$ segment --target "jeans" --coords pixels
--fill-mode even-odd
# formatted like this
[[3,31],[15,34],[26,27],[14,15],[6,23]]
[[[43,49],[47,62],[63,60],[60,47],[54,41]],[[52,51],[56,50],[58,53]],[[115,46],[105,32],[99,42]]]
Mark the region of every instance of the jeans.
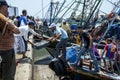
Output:
[[56,56],[57,58],[60,54],[60,48],[62,48],[62,54],[65,59],[66,57],[66,52],[67,40],[69,39],[65,38],[67,39],[61,39],[60,41],[56,46]]
[[[93,48],[90,50],[87,51],[91,52],[90,53],[91,58],[93,59],[94,67],[96,71],[99,71],[98,63],[94,53]],[[78,54],[78,59],[76,64],[78,64],[78,63],[81,59],[81,55],[83,55],[87,50],[86,48],[84,47],[83,47]]]

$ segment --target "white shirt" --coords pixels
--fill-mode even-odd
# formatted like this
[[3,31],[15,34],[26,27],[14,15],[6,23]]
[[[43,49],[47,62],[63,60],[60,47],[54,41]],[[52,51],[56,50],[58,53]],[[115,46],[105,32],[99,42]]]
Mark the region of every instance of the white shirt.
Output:
[[28,38],[28,32],[30,32],[34,35],[35,35],[39,34],[37,33],[27,25],[25,26],[23,26],[19,27],[19,29],[20,33],[18,34],[14,34],[14,36],[24,36],[24,38],[27,42]]
[[63,34],[61,36],[61,39],[65,39],[68,38],[67,32],[63,29],[59,27],[56,27],[56,31],[55,29],[54,34],[58,35],[59,33]]

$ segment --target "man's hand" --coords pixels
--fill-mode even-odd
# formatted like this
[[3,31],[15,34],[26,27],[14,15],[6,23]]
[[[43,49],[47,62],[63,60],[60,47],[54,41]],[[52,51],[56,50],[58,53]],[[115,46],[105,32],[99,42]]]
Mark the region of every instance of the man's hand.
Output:
[[36,35],[39,39],[43,39],[44,38],[40,35],[38,34]]
[[34,45],[34,43],[30,42],[32,41],[27,40],[33,47]]
[[51,41],[56,41],[58,39],[55,38]]
[[51,42],[55,42],[56,40],[54,37],[51,41],[50,39]]
[[13,31],[15,34],[19,34],[20,32],[18,28],[16,26],[13,30]]
[[43,39],[43,37],[39,36],[38,37],[39,39]]

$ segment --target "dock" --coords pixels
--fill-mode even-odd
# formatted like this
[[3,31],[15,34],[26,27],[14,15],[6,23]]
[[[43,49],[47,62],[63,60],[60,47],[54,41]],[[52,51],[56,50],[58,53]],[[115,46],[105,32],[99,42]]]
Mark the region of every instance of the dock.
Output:
[[[51,60],[49,56],[50,55],[42,57],[36,60],[34,59],[34,55],[33,50],[34,50],[31,45],[32,44],[28,43],[28,49],[31,51],[27,51],[26,55],[29,57],[25,59],[21,59],[22,57],[22,55],[20,54],[16,54],[16,58],[19,62],[16,67],[16,71],[15,80],[59,80],[57,76],[55,74],[48,66],[50,60]],[[48,51],[44,48],[39,51],[41,52],[39,53],[46,52]],[[31,38],[30,38],[31,40],[33,39]]]
[[32,59],[32,49],[31,44],[28,43],[28,48],[29,46],[30,51],[27,51],[26,55],[30,58],[22,59],[21,60],[22,56],[21,54],[16,54],[16,59],[20,62],[17,63],[16,70],[15,80],[31,80],[32,74],[32,69],[31,60],[29,59]]

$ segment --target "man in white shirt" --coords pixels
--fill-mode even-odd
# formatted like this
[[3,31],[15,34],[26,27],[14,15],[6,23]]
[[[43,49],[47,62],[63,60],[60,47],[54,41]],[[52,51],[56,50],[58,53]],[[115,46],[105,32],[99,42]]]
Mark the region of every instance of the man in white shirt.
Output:
[[[18,52],[23,53],[23,57],[21,58],[26,58],[27,57],[25,53],[26,53],[27,49],[27,42],[29,41],[28,38],[28,32],[29,32],[38,37],[41,38],[41,37],[38,33],[37,34],[34,30],[35,23],[32,21],[31,21],[27,24],[29,25],[19,27],[20,33],[20,34],[15,35],[15,52],[17,53]],[[18,49],[19,49],[19,50],[18,51]]]
[[58,39],[60,39],[59,43],[57,43],[56,48],[56,56],[57,58],[60,54],[59,49],[60,51],[61,46],[62,48],[62,55],[64,58],[65,60],[66,56],[66,48],[68,37],[67,32],[63,29],[59,27],[57,27],[55,23],[53,23],[48,27],[54,31],[54,35],[48,40],[53,41],[54,41]]

